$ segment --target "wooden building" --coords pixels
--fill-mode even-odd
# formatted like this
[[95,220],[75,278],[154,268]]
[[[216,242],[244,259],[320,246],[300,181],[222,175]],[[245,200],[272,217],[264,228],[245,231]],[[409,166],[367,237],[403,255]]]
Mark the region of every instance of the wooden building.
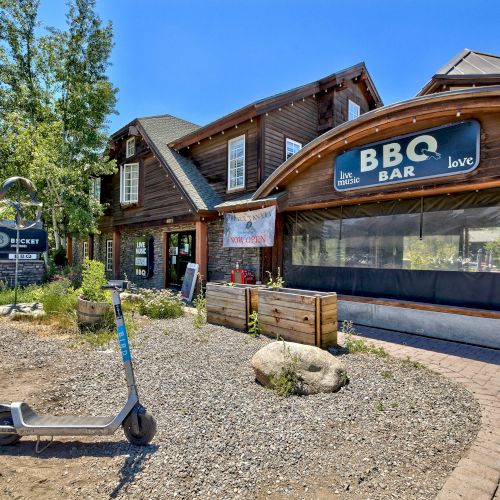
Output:
[[[278,212],[272,262],[282,268],[286,284],[290,287],[337,291],[340,295],[339,317],[367,325],[448,338],[500,348],[500,167],[500,84],[500,57],[465,51],[444,68],[448,74],[445,89],[441,73],[433,78],[416,98],[373,110],[352,121],[345,122],[312,141],[273,172],[257,190],[250,202],[256,204],[274,195]],[[457,91],[451,82],[460,81]],[[493,73],[485,73],[487,66]]]
[[[204,280],[227,280],[237,262],[255,273],[259,280],[272,265],[270,249],[229,249],[222,246],[223,224],[222,210],[234,202],[249,201],[260,186],[284,161],[316,137],[338,125],[383,105],[364,64],[360,63],[314,82],[250,104],[205,126],[201,127],[169,115],[140,118],[134,120],[112,135],[109,156],[117,161],[117,174],[96,180],[94,192],[107,207],[106,213],[100,222],[100,233],[76,245],[73,262],[89,256],[102,260],[110,276],[128,278],[145,287],[179,287],[188,262],[197,262]],[[145,238],[152,246],[150,271],[146,272],[135,265],[137,245],[142,245]]]

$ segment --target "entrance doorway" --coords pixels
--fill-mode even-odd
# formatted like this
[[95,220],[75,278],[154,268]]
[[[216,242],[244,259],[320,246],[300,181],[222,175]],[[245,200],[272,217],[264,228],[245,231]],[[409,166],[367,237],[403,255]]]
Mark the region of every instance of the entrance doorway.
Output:
[[181,289],[184,277],[188,263],[195,263],[196,234],[195,231],[184,231],[182,232],[174,232],[165,234],[166,240],[166,279],[165,288],[172,288]]

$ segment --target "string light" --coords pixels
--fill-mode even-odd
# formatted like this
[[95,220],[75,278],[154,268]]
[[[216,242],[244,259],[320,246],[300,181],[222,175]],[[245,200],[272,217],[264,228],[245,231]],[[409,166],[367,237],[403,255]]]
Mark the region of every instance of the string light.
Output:
[[412,120],[413,123],[416,123],[416,117],[413,117]]
[[377,127],[375,127],[375,132],[378,132],[379,130],[379,128]]
[[460,111],[457,111],[456,116],[459,117],[460,117],[461,113]]

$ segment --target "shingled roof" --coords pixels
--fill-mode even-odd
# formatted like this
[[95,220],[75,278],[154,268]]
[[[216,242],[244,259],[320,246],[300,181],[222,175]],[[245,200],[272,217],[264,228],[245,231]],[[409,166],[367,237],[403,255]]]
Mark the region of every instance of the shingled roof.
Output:
[[139,132],[147,142],[153,152],[167,172],[171,174],[180,190],[184,193],[196,211],[212,211],[216,205],[222,202],[221,198],[212,188],[191,160],[184,157],[168,146],[168,143],[199,128],[197,125],[167,114],[163,115],[138,118],[132,122],[130,126],[136,126]]
[[500,56],[471,50],[465,49],[457,55],[441,68],[437,72],[427,84],[422,89],[418,95],[423,95],[435,92],[440,87],[445,84],[460,85],[470,85],[474,84],[480,86],[484,84],[496,84],[500,83]]

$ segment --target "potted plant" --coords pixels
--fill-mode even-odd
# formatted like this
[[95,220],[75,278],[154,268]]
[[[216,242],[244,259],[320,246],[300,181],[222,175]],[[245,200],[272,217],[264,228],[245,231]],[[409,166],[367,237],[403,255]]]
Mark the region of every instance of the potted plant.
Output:
[[103,321],[103,319],[112,309],[111,303],[107,300],[109,295],[100,288],[107,282],[105,274],[104,264],[98,261],[85,259],[82,269],[82,284],[77,304],[77,315],[79,323],[84,326],[91,326]]

